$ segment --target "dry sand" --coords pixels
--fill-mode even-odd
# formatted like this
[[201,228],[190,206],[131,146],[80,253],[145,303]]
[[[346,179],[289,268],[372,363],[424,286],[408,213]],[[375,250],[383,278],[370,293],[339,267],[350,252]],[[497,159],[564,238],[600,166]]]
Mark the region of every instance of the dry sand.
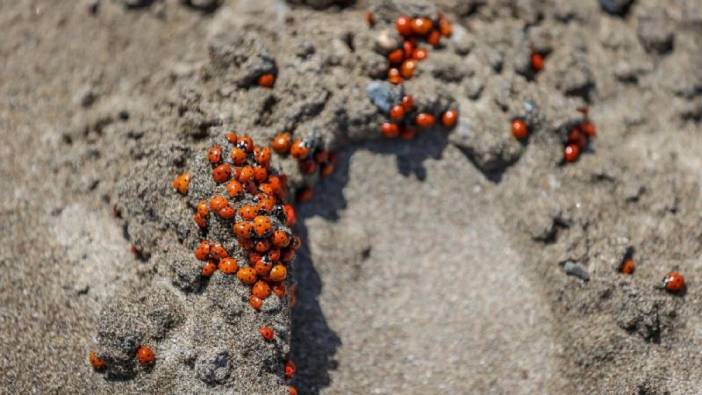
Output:
[[[419,66],[418,76],[404,85],[424,109],[458,105],[462,117],[455,131],[430,130],[411,142],[377,140],[377,124],[384,118],[366,93],[372,74],[384,71],[373,48],[375,38],[397,12],[434,8],[423,1],[377,1],[321,11],[277,1],[175,1],[106,0],[78,2],[0,1],[0,134],[0,213],[0,393],[286,393],[281,361],[289,349],[299,371],[293,382],[302,393],[554,393],[698,394],[702,389],[700,293],[702,238],[700,195],[702,143],[702,9],[693,1],[438,1],[436,5],[457,23],[455,37]],[[182,168],[195,169],[208,145],[227,128],[246,130],[261,144],[286,128],[339,152],[338,171],[326,181],[302,177],[293,161],[276,159],[274,165],[290,175],[291,186],[316,185],[316,199],[299,207],[303,249],[294,267],[300,293],[291,318],[285,301],[258,314],[242,308],[241,289],[218,274],[208,285],[188,275],[189,251],[198,238],[189,219],[192,204],[169,191],[169,179]],[[88,351],[99,347],[111,358],[120,352],[105,342],[149,339],[159,356],[152,371],[128,366],[122,377],[94,373],[85,360]],[[573,165],[561,166],[563,131],[583,117],[575,108],[588,104],[599,133],[590,151]],[[686,274],[688,293],[674,297],[655,287],[670,269]],[[526,116],[534,126],[528,144],[519,144],[508,133],[513,116]],[[249,74],[273,65],[279,70],[274,90],[251,87]],[[275,344],[261,345],[254,330],[262,323],[274,324],[282,335]],[[547,53],[545,70],[534,78],[527,70],[530,47]],[[616,272],[626,254],[632,252],[638,267],[633,277]],[[370,7],[376,11],[378,26],[368,29],[362,15]],[[633,2],[620,16],[603,11],[607,9]],[[565,273],[565,267],[588,273],[589,281]]]

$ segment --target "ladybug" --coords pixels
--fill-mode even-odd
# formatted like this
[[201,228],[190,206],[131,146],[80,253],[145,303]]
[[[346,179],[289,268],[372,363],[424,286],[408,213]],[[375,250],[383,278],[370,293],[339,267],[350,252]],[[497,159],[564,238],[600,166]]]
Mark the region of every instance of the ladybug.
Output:
[[569,143],[564,150],[564,160],[565,162],[569,162],[571,163],[576,161],[579,157],[580,153],[580,149],[578,145],[577,144]]
[[253,295],[262,299],[266,299],[270,295],[271,291],[270,286],[265,281],[261,281],[259,280],[253,285],[252,289],[252,293]]
[[293,143],[290,149],[290,152],[293,157],[297,159],[303,159],[308,156],[310,152],[310,148],[306,144],[306,143],[299,139],[296,139]]
[[207,229],[208,225],[207,218],[203,216],[198,213],[197,212],[194,216],[193,214],[193,220],[199,228],[203,230]]
[[209,162],[213,165],[217,165],[220,161],[221,163],[222,155],[222,149],[221,145],[217,144],[214,144],[213,146],[209,148],[207,156]]
[[254,271],[255,269],[257,275],[263,277],[267,276],[270,272],[272,268],[272,263],[267,259],[259,258],[258,260],[254,261],[250,259],[250,261],[255,262],[254,265]]
[[237,278],[242,282],[245,284],[250,285],[254,284],[256,281],[257,277],[256,273],[254,269],[250,267],[244,267],[237,271]]
[[215,243],[210,245],[210,255],[215,258],[221,259],[224,258],[229,257],[229,255],[225,248],[219,243]]
[[433,115],[426,113],[421,113],[416,116],[416,117],[415,121],[417,125],[423,128],[427,128],[433,126],[435,123],[435,119]]
[[255,243],[255,250],[258,252],[263,253],[269,250],[270,248],[270,243],[269,241],[264,239],[265,240],[260,240]]
[[264,237],[268,235],[271,231],[272,227],[272,223],[271,219],[267,216],[256,216],[253,221],[253,226],[255,234],[259,237]]
[[393,84],[397,85],[401,83],[403,79],[398,68],[393,67],[388,70],[388,81]]
[[276,284],[272,286],[272,292],[277,296],[280,298],[284,297],[286,293],[286,289],[284,285],[282,284]]
[[253,220],[257,215],[257,207],[251,204],[247,204],[242,206],[241,205],[239,212],[242,218],[246,220]]
[[282,132],[275,136],[271,143],[271,147],[272,147],[274,151],[280,154],[287,154],[291,147],[292,141],[292,137],[290,133],[286,132]]
[[432,28],[433,24],[429,18],[424,17],[420,17],[412,20],[411,25],[412,31],[420,36],[424,36],[428,34]]
[[410,111],[413,108],[414,104],[413,96],[409,95],[403,96],[401,103],[401,104],[405,111],[406,112]]
[[259,75],[258,81],[258,85],[264,87],[268,88],[272,87],[275,81],[275,77],[272,73],[267,73],[260,76]]
[[220,195],[214,195],[210,200],[210,209],[216,212],[223,208],[228,206],[228,201],[224,196]]
[[597,133],[595,124],[590,121],[585,121],[580,125],[580,129],[590,138],[595,138]]
[[428,56],[428,52],[427,49],[423,48],[416,48],[412,53],[412,59],[419,61],[425,60]]
[[631,259],[630,257],[624,260],[620,266],[619,271],[624,274],[630,275],[631,273],[632,275],[635,270],[635,262],[632,257]]
[[364,18],[369,27],[373,27],[375,24],[375,19],[374,15],[371,11],[367,11],[365,14]]
[[254,149],[254,158],[257,164],[258,164],[264,168],[266,168],[270,165],[271,153],[270,148],[266,147],[262,148],[259,147]]
[[428,44],[429,44],[435,47],[439,45],[440,44],[441,34],[439,30],[435,29],[431,30],[426,39]]
[[448,19],[442,16],[441,16],[439,20],[439,30],[442,36],[447,37],[447,38],[452,36],[453,30],[452,26]]
[[199,201],[196,207],[196,214],[202,217],[206,217],[209,213],[209,208],[206,202],[204,201]]
[[183,195],[187,194],[189,187],[189,183],[191,179],[190,173],[186,172],[175,177],[171,184],[174,189],[179,193]]
[[236,144],[237,142],[237,136],[235,132],[231,131],[228,132],[224,134],[227,141],[231,144]]
[[410,60],[406,60],[401,64],[400,69],[400,74],[403,78],[408,79],[412,78],[417,66],[417,62],[415,60],[409,59]]
[[261,307],[263,303],[263,300],[253,295],[251,295],[248,302],[249,302],[249,305],[256,310],[260,310]]
[[195,258],[201,261],[206,261],[209,257],[210,249],[210,245],[207,241],[203,240],[198,245],[194,251]]
[[568,143],[576,144],[580,149],[584,149],[587,145],[588,141],[586,136],[579,127],[574,127],[568,134],[567,139]]
[[104,360],[98,357],[96,352],[93,351],[89,353],[88,358],[89,362],[94,370],[99,371],[103,370],[106,366],[106,364]]
[[287,247],[290,243],[290,239],[288,235],[285,231],[281,230],[276,230],[273,234],[273,236],[272,241],[274,246],[281,248]]
[[265,181],[268,177],[268,171],[266,167],[261,166],[257,166],[253,167],[253,176],[256,183],[260,183]]
[[267,257],[271,262],[276,263],[280,260],[281,254],[281,253],[280,249],[276,249],[278,248],[274,249],[270,249],[267,254]]
[[245,221],[241,221],[233,224],[233,230],[238,239],[250,239],[253,228],[253,225],[249,222]]
[[263,326],[259,328],[259,332],[263,338],[267,341],[269,341],[273,340],[274,336],[274,330],[267,326]]
[[537,73],[543,70],[545,65],[544,57],[542,54],[538,53],[531,53],[530,58],[531,68],[534,73]]
[[230,156],[234,164],[238,166],[242,165],[246,162],[247,158],[247,154],[246,153],[243,149],[236,147],[231,150]]
[[201,276],[206,277],[211,277],[217,269],[217,265],[211,260],[209,260],[206,264],[202,266],[201,271]]
[[226,186],[226,190],[228,195],[233,198],[237,197],[242,194],[243,190],[241,183],[236,180],[233,179],[229,181],[229,182]]
[[686,285],[684,277],[681,273],[677,272],[669,272],[663,280],[663,286],[665,290],[671,293],[675,294],[683,292],[686,288]]
[[245,184],[254,179],[254,170],[252,166],[245,166],[240,169],[238,176],[238,180],[242,183]]
[[151,364],[155,361],[155,354],[151,347],[147,345],[140,345],[136,352],[136,357],[139,364],[143,366]]
[[296,365],[290,360],[285,361],[284,372],[286,378],[290,379],[295,375],[296,369]]
[[455,109],[450,109],[443,113],[441,120],[442,125],[447,128],[453,127],[456,123],[458,118],[458,113]]
[[412,21],[410,17],[404,16],[399,16],[396,21],[395,26],[398,33],[403,36],[410,36],[413,32]]
[[278,264],[280,265],[276,265],[271,269],[270,276],[271,281],[278,282],[285,280],[287,276],[287,271],[286,266]]
[[286,225],[289,227],[293,227],[296,223],[297,219],[296,212],[293,206],[289,204],[285,204],[284,206],[283,204],[283,210],[285,214],[286,220]]
[[297,391],[296,387],[292,386],[289,386],[288,389],[288,394],[291,395],[298,395],[298,391]]
[[405,55],[403,49],[399,48],[390,52],[387,57],[390,62],[390,63],[397,64],[401,63],[403,60]]
[[227,162],[216,167],[212,171],[212,176],[214,181],[219,184],[223,183],[229,180],[231,175],[231,167]]
[[221,272],[225,274],[232,274],[237,272],[238,268],[238,264],[236,259],[229,257],[220,260],[218,267]]
[[513,136],[518,140],[522,140],[528,137],[529,133],[527,122],[523,118],[518,118],[511,121],[511,131]]
[[405,112],[405,111],[404,107],[400,104],[399,104],[392,107],[389,114],[391,119],[398,121],[404,118]]
[[236,213],[234,207],[233,209],[231,206],[227,206],[217,211],[217,215],[222,218],[225,219],[230,219],[234,217]]
[[253,140],[250,136],[246,135],[244,135],[237,138],[237,147],[242,149],[247,153],[251,153],[254,149],[254,144]]
[[386,123],[381,124],[380,129],[381,132],[385,137],[390,138],[395,138],[399,136],[399,128],[397,124],[392,123],[388,122],[384,122]]

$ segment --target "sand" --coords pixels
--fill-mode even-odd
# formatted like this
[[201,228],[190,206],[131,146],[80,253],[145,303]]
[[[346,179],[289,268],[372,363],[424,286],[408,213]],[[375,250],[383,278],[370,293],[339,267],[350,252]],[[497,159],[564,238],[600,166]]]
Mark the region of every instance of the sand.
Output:
[[[0,131],[6,143],[1,146],[0,305],[0,393],[287,393],[282,364],[289,354],[299,370],[291,383],[302,393],[580,393],[695,394],[701,389],[700,294],[697,286],[702,275],[699,195],[702,104],[701,12],[693,1],[463,2],[381,1],[323,8],[323,1],[294,5],[278,1],[101,1],[75,2],[28,1],[0,3]],[[284,129],[338,152],[337,170],[328,180],[302,176],[293,160],[274,158],[274,168],[290,175],[290,187],[315,186],[315,199],[298,207],[303,246],[294,267],[299,299],[294,308],[284,299],[255,314],[243,302],[247,289],[219,274],[206,283],[193,274],[190,252],[199,237],[190,219],[196,194],[183,199],[169,189],[170,178],[186,168],[203,176],[202,160],[208,146],[230,128],[249,133],[262,144]],[[412,141],[380,139],[376,126],[384,119],[377,90],[369,96],[369,84],[385,71],[375,41],[397,13],[439,9],[455,22],[455,36],[420,65],[417,76],[403,85],[425,110],[461,109],[456,129],[431,128]],[[567,128],[584,120],[577,108],[587,104],[599,134],[576,164],[560,163]],[[132,365],[132,342],[154,344],[158,360],[151,370]],[[657,287],[670,270],[683,272],[689,287],[684,295],[672,295]],[[522,145],[508,133],[512,117],[525,117],[533,127],[530,139]],[[87,352],[97,349],[116,363],[105,373],[95,373],[86,362]],[[251,78],[270,69],[279,73],[274,89],[257,88]],[[546,53],[545,71],[533,76],[527,60],[531,49]],[[279,336],[274,343],[261,342],[255,328],[272,324]],[[618,273],[619,264],[632,254],[638,267],[631,277]],[[375,11],[377,25],[369,29],[362,17],[369,8]],[[209,187],[196,180],[194,192]]]

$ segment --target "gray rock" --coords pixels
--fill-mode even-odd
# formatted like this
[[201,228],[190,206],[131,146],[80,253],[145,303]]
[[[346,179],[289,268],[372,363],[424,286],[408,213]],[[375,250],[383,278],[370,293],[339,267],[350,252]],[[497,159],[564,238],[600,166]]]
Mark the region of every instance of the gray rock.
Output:
[[634,0],[599,0],[600,5],[603,10],[611,14],[616,15],[622,15],[626,14],[630,6],[633,4]]
[[579,264],[572,261],[567,261],[564,265],[564,270],[567,275],[575,277],[586,282],[590,280],[590,275],[584,267]]
[[366,90],[368,97],[375,106],[383,113],[388,113],[393,105],[400,103],[403,96],[403,87],[400,85],[394,85],[385,81],[372,81],[368,83]]

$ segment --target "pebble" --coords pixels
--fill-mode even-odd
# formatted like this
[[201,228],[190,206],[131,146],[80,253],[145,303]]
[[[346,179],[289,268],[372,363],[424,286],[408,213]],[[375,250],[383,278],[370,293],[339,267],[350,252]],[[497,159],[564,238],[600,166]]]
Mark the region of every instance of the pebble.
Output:
[[586,282],[590,280],[590,276],[587,270],[579,264],[571,261],[567,261],[564,266],[565,273],[568,275],[573,276],[582,280]]
[[382,112],[387,113],[393,105],[398,103],[401,101],[403,94],[402,86],[396,86],[388,82],[382,81],[371,81],[367,86],[367,93],[369,98],[374,105],[379,108]]

